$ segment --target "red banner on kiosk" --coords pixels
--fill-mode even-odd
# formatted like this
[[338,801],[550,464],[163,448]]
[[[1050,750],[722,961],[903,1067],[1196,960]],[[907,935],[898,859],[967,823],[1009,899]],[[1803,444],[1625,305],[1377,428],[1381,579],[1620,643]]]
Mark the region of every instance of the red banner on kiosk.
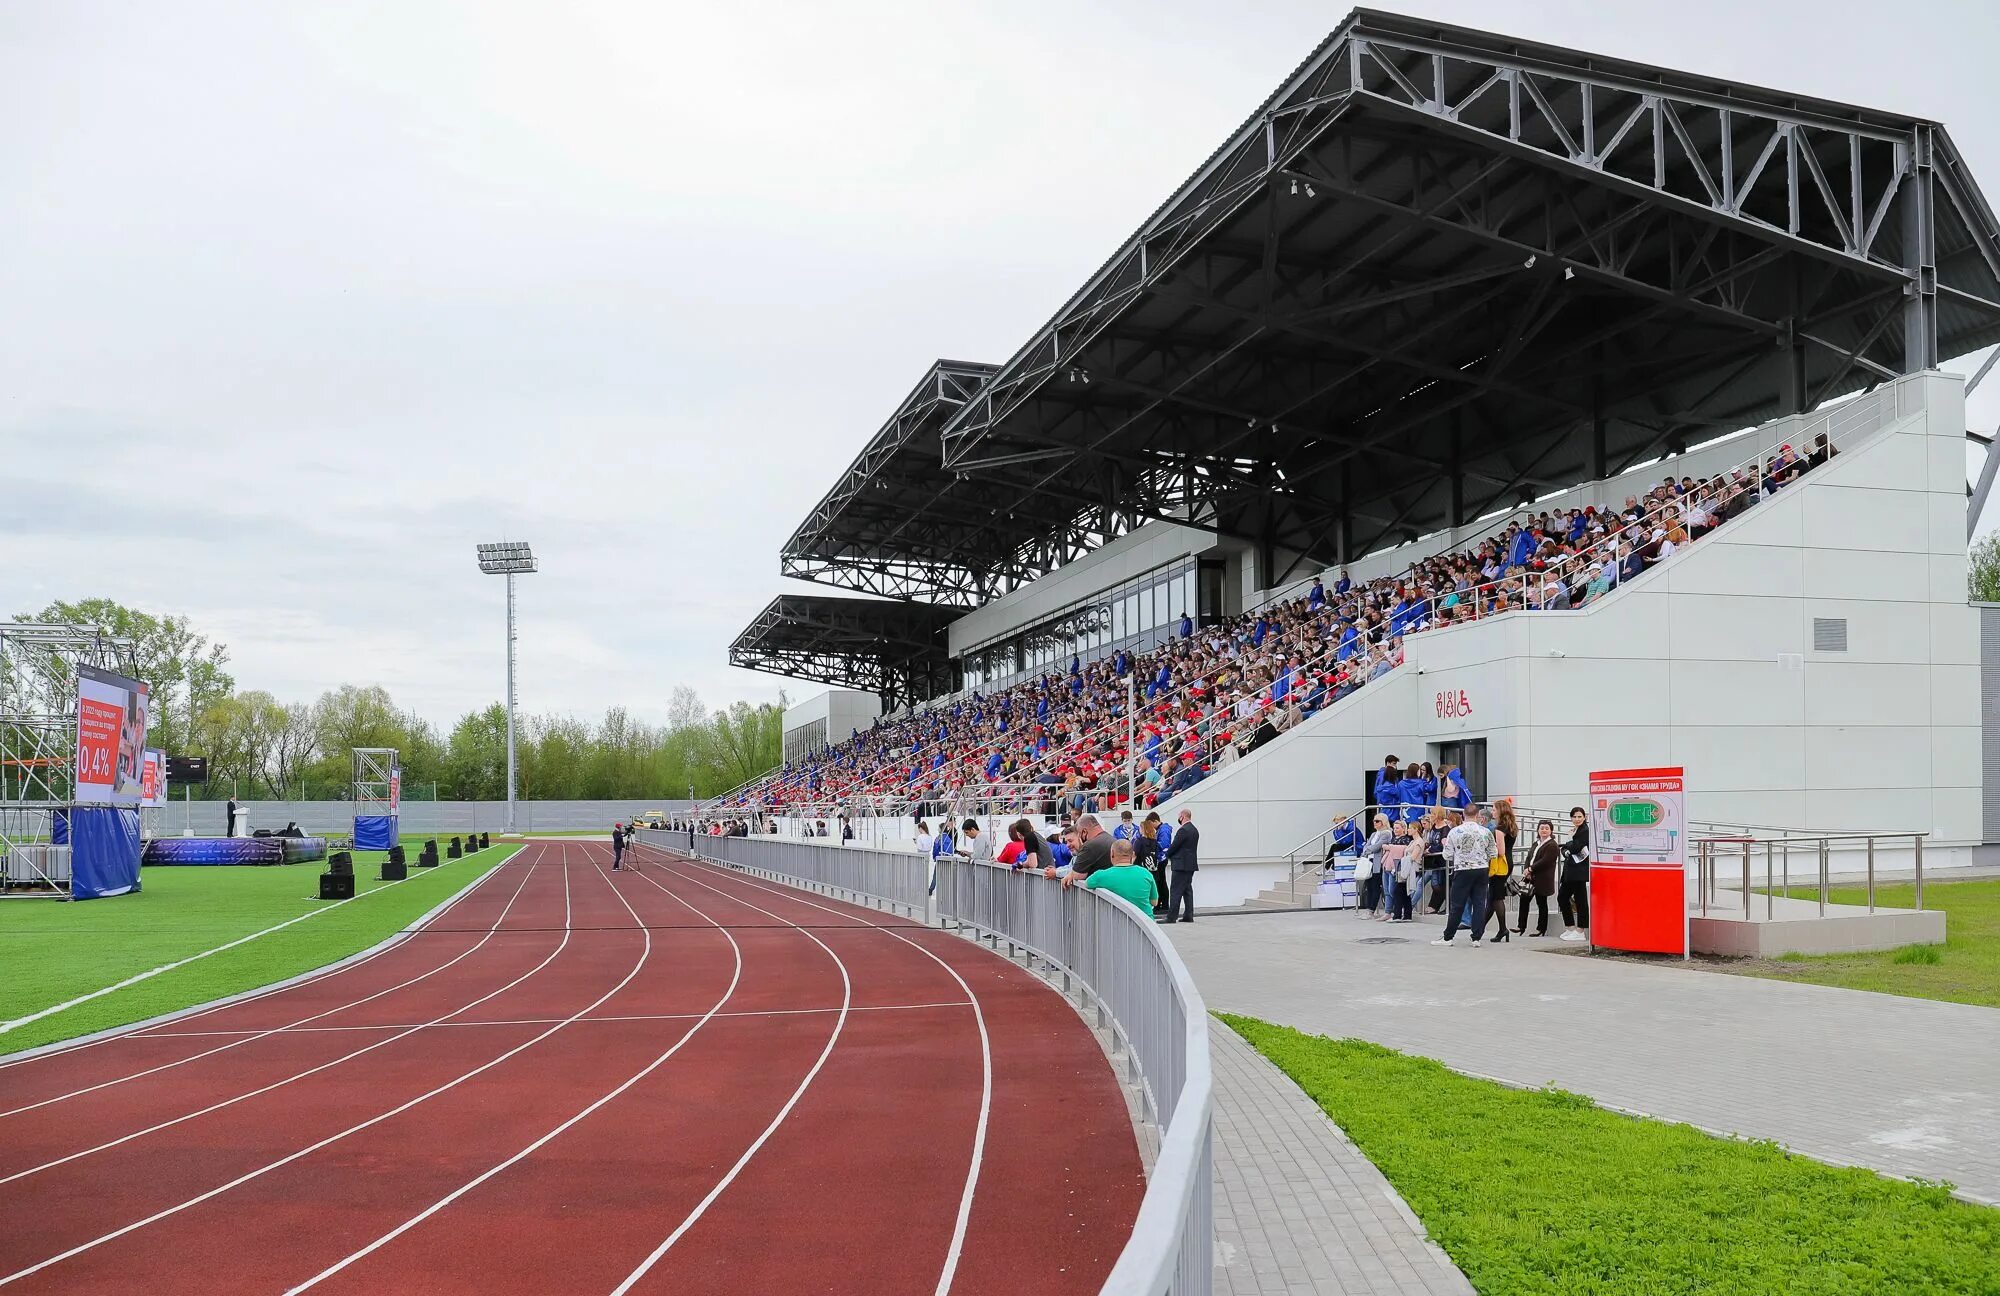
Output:
[[1590,877],[1591,945],[1618,950],[1686,955],[1689,951],[1686,875],[1686,828],[1683,767],[1598,771],[1589,775],[1592,834],[1592,864]]

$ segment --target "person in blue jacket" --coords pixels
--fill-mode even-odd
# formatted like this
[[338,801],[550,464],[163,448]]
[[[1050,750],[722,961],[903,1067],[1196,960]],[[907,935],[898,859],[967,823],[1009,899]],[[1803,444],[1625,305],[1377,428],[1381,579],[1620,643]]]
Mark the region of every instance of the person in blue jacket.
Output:
[[1316,613],[1324,607],[1326,599],[1325,589],[1322,580],[1316,577],[1308,594],[1308,607],[1310,611]]
[[1466,779],[1458,766],[1452,765],[1445,770],[1440,781],[1439,804],[1462,811],[1470,808],[1472,799]]
[[1385,758],[1383,767],[1378,771],[1375,781],[1375,803],[1391,822],[1396,818],[1402,802],[1401,791],[1402,774],[1397,757],[1390,755]]
[[1400,789],[1404,820],[1411,822],[1421,819],[1435,802],[1438,785],[1428,765],[1420,762],[1411,764],[1400,783]]
[[1162,819],[1155,834],[1155,838],[1159,859],[1164,860],[1172,841],[1173,833],[1172,825]]

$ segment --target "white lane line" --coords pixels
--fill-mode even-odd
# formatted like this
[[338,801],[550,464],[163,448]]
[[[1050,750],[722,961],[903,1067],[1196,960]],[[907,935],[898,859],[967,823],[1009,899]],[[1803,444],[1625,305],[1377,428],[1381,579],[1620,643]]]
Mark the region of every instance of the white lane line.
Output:
[[[315,1013],[279,1027],[250,1032],[220,1032],[227,1034],[241,1034],[242,1038],[179,1059],[22,1106],[0,1112],[0,1118],[35,1110],[72,1098],[109,1088],[128,1081],[160,1073],[276,1034],[298,1030],[313,1031],[305,1024],[366,1003],[434,976],[473,954],[491,940],[533,873],[534,865],[530,863],[520,884],[491,928],[473,945],[448,961],[426,972],[361,998]],[[170,1038],[183,1033],[154,1032],[145,1038]]]
[[[636,1073],[548,1132],[387,1232],[298,1285],[288,1289],[286,1296],[304,1292],[393,1241],[483,1184],[529,1156],[631,1088],[675,1055],[736,994],[743,966],[742,951],[731,933],[707,914],[663,886],[668,895],[706,919],[728,940],[734,953],[734,972],[723,994],[708,1011],[673,1044]],[[588,860],[646,936],[648,950],[651,942],[650,931],[596,860]]]
[[[0,1178],[1,1186],[124,1144],[256,1097],[389,1045],[487,1001],[525,980],[548,965],[569,941],[569,934],[566,930],[563,940],[535,967],[506,984],[440,1018],[408,1028],[331,1060],[303,1070],[279,1080],[104,1142],[13,1173]],[[565,874],[565,904],[568,909],[567,878]]]
[[[979,999],[958,971],[928,948],[900,933],[896,928],[863,918],[864,924],[904,942],[936,962],[959,984],[973,1007],[982,1049],[982,1087],[978,1121],[970,1160],[952,1236],[935,1291],[940,1296],[949,1291],[961,1257],[986,1146],[992,1099],[992,1048]],[[751,887],[788,898],[837,916],[854,917],[800,896],[795,889],[770,886],[736,874],[718,872],[719,876],[729,877]],[[687,880],[707,885],[688,875]],[[663,864],[655,866],[669,872]]]
[[610,1296],[625,1296],[696,1223],[739,1175],[752,1158],[788,1118],[830,1056],[845,1026],[852,997],[852,983],[846,965],[835,952],[810,930],[737,897],[731,897],[713,887],[708,887],[736,903],[752,908],[792,927],[820,946],[834,962],[840,973],[843,986],[843,1003],[832,1032],[817,1059],[778,1113],[730,1169],[675,1228],[612,1292]]
[[0,1035],[11,1031],[214,955],[242,945],[332,911],[366,897],[380,894],[402,883],[390,882],[357,895],[299,915],[293,918],[195,954],[164,964],[19,1018],[0,1023]]
[[[593,1016],[579,1020],[576,1025],[585,1026],[594,1024],[688,1020],[704,1017],[709,1014],[691,1012],[672,1014],[624,1014]],[[926,1010],[972,1006],[972,1000],[949,1000],[917,1003],[854,1005],[849,1010],[854,1013]],[[766,1016],[817,1015],[840,1012],[838,1005],[820,1008],[744,1010],[713,1014],[724,1019]],[[472,1027],[543,1025],[560,1019],[547,1017],[523,1019],[487,1019],[438,1023],[438,1029],[460,1029]],[[348,1026],[304,1027],[293,1033],[330,1033],[399,1030],[412,1026],[429,1030],[426,1023],[395,1023]],[[231,1034],[235,1032],[189,1032],[184,1035],[162,1034],[160,1038],[189,1038]]]
[[[575,1015],[456,1078],[386,1111],[203,1193],[0,1278],[2,1287],[214,1198],[365,1129],[386,1121],[495,1067],[562,1030],[565,1026],[608,1001],[636,976],[645,961],[641,958],[620,982]],[[567,944],[570,907],[565,871],[565,935],[563,944]]]

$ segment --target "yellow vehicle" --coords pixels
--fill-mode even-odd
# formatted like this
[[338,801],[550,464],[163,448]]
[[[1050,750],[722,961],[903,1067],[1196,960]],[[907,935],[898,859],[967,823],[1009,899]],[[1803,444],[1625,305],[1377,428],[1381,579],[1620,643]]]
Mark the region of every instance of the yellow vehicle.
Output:
[[659,810],[651,810],[635,816],[633,822],[634,826],[644,827],[654,829],[663,829],[667,827],[668,821],[664,812]]

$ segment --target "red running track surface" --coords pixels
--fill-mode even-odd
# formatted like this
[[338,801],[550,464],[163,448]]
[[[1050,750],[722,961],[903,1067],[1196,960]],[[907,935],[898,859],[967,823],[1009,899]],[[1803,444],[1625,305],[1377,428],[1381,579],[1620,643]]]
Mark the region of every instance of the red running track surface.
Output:
[[1066,1001],[1019,968],[951,934],[657,851],[615,873],[604,843],[531,843],[412,937],[335,972],[282,990],[0,1069],[0,1293],[833,1293],[1095,1293],[1127,1238],[1145,1184],[1123,1095],[1097,1043]]

